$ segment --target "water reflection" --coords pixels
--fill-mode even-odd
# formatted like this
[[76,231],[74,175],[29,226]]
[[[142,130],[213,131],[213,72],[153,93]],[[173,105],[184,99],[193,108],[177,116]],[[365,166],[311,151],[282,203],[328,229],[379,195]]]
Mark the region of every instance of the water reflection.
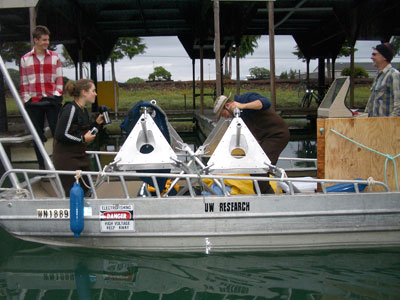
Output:
[[[281,154],[280,157],[295,158],[317,158],[317,144],[315,140],[303,140],[299,141],[290,141]],[[311,162],[296,162],[294,166],[302,168],[311,167],[316,167],[315,163]],[[282,168],[288,168],[292,167],[289,162],[280,160],[277,165]]]
[[[302,141],[298,141],[297,144],[297,149],[295,153],[294,157],[301,158],[316,158],[317,156],[317,145],[315,140],[304,140]],[[314,163],[308,162],[296,162],[296,166],[299,167],[314,167],[315,165]]]
[[35,249],[20,251],[3,260],[0,269],[0,299],[154,299],[339,299],[399,299],[400,291],[400,249],[393,249],[382,251],[353,251],[305,253],[233,254],[190,255],[113,253],[106,252],[59,250],[42,247]]

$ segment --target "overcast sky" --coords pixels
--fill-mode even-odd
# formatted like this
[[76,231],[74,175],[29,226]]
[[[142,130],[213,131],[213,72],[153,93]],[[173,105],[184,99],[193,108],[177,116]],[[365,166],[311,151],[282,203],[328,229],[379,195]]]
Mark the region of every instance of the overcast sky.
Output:
[[[172,74],[172,79],[176,81],[192,80],[192,62],[177,37],[147,37],[142,39],[147,46],[146,53],[141,55],[136,56],[131,60],[124,58],[116,63],[116,73],[117,81],[124,82],[133,77],[139,77],[143,79],[147,79],[149,74],[153,72],[154,67],[158,66],[162,66]],[[280,75],[283,72],[291,69],[298,70],[302,72],[306,72],[306,64],[299,60],[292,53],[296,44],[294,40],[291,36],[275,36],[276,75]],[[269,62],[269,47],[268,36],[262,36],[258,41],[258,46],[253,55],[249,55],[245,58],[240,60],[241,79],[244,79],[249,73],[249,69],[256,66],[270,69]],[[358,50],[355,54],[356,62],[371,62],[370,58],[372,47],[381,42],[378,41],[358,41],[355,46]],[[215,64],[214,60],[204,60],[204,80],[215,79]],[[74,69],[64,69],[64,75],[71,79],[75,79],[75,73]],[[111,80],[111,66],[109,62],[105,68],[105,80]],[[196,60],[196,81],[200,76],[200,67],[199,60]],[[312,60],[310,64],[310,70],[314,70],[317,66],[317,60]],[[102,80],[101,68],[99,65],[98,70],[98,81]],[[233,61],[233,78],[236,78],[235,58]],[[343,58],[337,60],[348,62],[350,58]],[[400,58],[395,58],[394,61],[398,62]]]

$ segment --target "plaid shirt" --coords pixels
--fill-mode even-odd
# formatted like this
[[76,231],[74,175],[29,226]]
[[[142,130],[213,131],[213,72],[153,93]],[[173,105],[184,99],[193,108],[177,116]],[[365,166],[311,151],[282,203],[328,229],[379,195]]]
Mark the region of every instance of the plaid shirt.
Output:
[[372,85],[371,90],[371,95],[365,110],[368,114],[369,117],[390,116],[400,116],[400,73],[394,68],[389,63],[383,70],[378,72],[377,76]]
[[44,60],[40,62],[33,48],[33,50],[24,55],[21,59],[20,68],[20,85],[23,101],[27,103],[31,98],[33,102],[39,102],[42,97],[62,96],[63,90],[63,79],[61,62],[57,53],[46,49]]

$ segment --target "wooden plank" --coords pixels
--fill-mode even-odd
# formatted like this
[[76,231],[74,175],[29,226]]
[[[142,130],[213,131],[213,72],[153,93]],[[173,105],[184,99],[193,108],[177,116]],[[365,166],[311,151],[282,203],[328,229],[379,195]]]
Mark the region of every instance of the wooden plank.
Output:
[[[327,119],[318,118],[317,121],[317,134],[316,132],[317,138],[317,178],[321,179],[325,178],[325,120]],[[321,188],[320,184],[318,184],[318,190],[320,193],[321,189]]]
[[322,179],[325,178],[325,120],[327,119],[317,119],[317,171],[317,177]]
[[[323,175],[328,179],[353,179],[358,178],[367,179],[371,176],[374,180],[385,181],[385,163],[386,157],[364,148],[336,134],[331,130],[334,130],[350,139],[381,153],[390,155],[393,157],[400,154],[400,117],[380,117],[378,118],[332,118],[324,119],[324,126],[319,120],[317,128],[318,132],[322,127],[325,134],[323,138],[318,135],[318,144],[324,142],[324,146],[318,145],[318,152],[321,150],[324,154],[318,153],[318,169],[318,174]],[[387,183],[392,190],[396,190],[396,186],[394,169],[394,165],[390,160],[387,167]],[[400,175],[400,157],[395,160],[397,168],[398,175]],[[323,162],[319,163],[320,155]]]

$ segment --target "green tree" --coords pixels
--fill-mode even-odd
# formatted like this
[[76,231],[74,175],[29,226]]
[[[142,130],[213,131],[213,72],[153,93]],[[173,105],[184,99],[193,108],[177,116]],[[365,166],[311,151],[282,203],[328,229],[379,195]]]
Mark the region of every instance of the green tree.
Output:
[[[346,40],[342,46],[338,54],[337,58],[350,56],[351,52],[351,47],[348,41]],[[306,61],[304,54],[303,54],[298,45],[295,46],[295,51],[291,53],[295,55],[304,62]],[[358,51],[358,49],[356,48],[354,48],[354,52]]]
[[75,67],[75,65],[68,51],[65,46],[62,46],[62,51],[61,55],[65,58],[64,59],[62,62],[62,66],[65,68],[71,68]]
[[19,66],[21,57],[25,54],[32,49],[29,42],[3,42],[0,48],[0,54],[4,61],[7,62],[13,62],[18,66]]
[[122,37],[124,38],[119,38],[114,47],[111,55],[109,61],[110,59],[112,70],[112,80],[116,82],[115,69],[114,64],[119,60],[127,56],[131,59],[136,55],[145,53],[145,49],[148,47],[142,42],[142,38],[138,37]]
[[[258,39],[260,39],[261,35],[247,35],[242,37],[240,41],[240,53],[239,58],[243,58],[249,54],[252,55],[257,47],[258,47]],[[232,74],[232,58],[237,56],[237,49],[236,45],[231,47],[230,47],[229,51],[225,57],[225,72],[224,76],[228,78],[231,78]],[[228,66],[228,58],[229,60],[229,69]]]
[[[336,58],[342,57],[346,57],[350,56],[351,52],[351,47],[350,43],[346,40],[345,40]],[[306,61],[306,59],[304,55],[298,46],[297,44],[295,47],[295,51],[293,52],[291,52],[304,62]],[[329,58],[327,58],[327,71],[328,77],[330,77],[331,63],[331,59]],[[354,52],[358,51],[358,49],[356,48],[354,48]]]
[[283,73],[282,71],[279,78],[282,79],[288,79],[289,78],[288,73],[289,72],[285,71]]
[[254,67],[249,69],[250,74],[252,77],[252,79],[266,79],[270,77],[270,72],[268,69],[259,67]]
[[128,83],[136,83],[134,84],[138,83],[142,83],[146,81],[145,80],[141,78],[137,77],[134,77],[129,79],[125,82]]
[[172,76],[171,77],[171,73],[161,66],[158,66],[154,68],[154,72],[150,74],[149,75],[148,79],[150,80],[148,81],[170,81]]
[[395,51],[395,55],[399,55],[400,53],[400,37],[398,36],[397,36],[393,38],[391,42],[392,46],[393,46]]
[[[249,54],[252,55],[257,47],[258,47],[258,40],[260,39],[261,35],[245,35],[247,36],[242,36],[240,44],[240,53],[239,58],[243,58]],[[236,47],[232,47],[232,57],[236,57]]]
[[[64,59],[62,62],[62,67],[67,68],[74,68],[75,66],[75,64],[70,55],[68,51],[64,45],[62,48],[62,52],[61,54]],[[82,63],[83,74],[83,78],[89,78],[89,63]]]
[[299,60],[302,60],[302,62],[306,62],[306,59],[304,55],[300,49],[298,45],[295,46],[295,51],[292,52],[292,54],[296,55]]
[[289,72],[285,71],[281,73],[280,78],[281,79],[295,79],[297,75],[297,74],[296,70],[290,69],[290,71]]
[[[359,66],[355,66],[354,69],[354,77],[357,78],[368,78],[369,76],[367,72],[363,67]],[[342,76],[350,76],[350,67],[347,67],[343,69],[341,73]]]
[[8,68],[7,70],[10,76],[10,77],[14,84],[17,89],[19,89],[20,85],[20,74],[19,70],[11,68]]
[[295,79],[297,74],[296,70],[290,69],[288,76],[290,79]]

